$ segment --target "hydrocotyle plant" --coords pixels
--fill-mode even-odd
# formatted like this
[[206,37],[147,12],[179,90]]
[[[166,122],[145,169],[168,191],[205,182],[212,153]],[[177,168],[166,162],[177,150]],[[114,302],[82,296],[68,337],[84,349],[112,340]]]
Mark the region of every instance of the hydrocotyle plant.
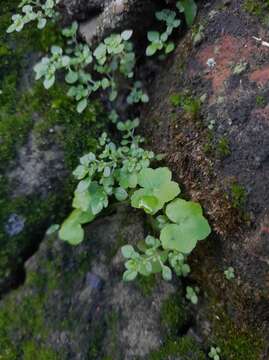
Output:
[[[180,187],[172,178],[172,173],[167,167],[151,168],[152,161],[161,160],[160,156],[142,147],[143,137],[133,134],[139,123],[139,119],[121,121],[116,111],[112,109],[109,116],[121,134],[121,140],[117,143],[113,142],[105,132],[99,139],[99,148],[96,154],[88,153],[80,158],[80,162],[73,174],[78,181],[72,204],[74,209],[59,229],[59,238],[73,245],[79,245],[84,239],[83,225],[92,221],[109,205],[109,201],[126,201],[133,207],[144,211],[150,218],[154,228],[152,232],[135,247],[129,244],[122,248],[122,253],[126,260],[125,264],[126,270],[123,276],[124,280],[129,281],[135,279],[139,273],[145,276],[160,272],[165,280],[171,280],[173,271],[179,276],[186,276],[191,270],[186,262],[187,258],[199,241],[206,238],[211,230],[199,204],[178,198]],[[141,102],[145,103],[149,100],[142,83],[134,80],[136,60],[133,44],[130,40],[133,34],[133,30],[126,30],[118,34],[111,34],[96,46],[93,50],[86,44],[79,43],[77,39],[78,23],[74,22],[70,27],[63,29],[62,34],[66,39],[66,46],[62,48],[53,44],[50,56],[45,56],[35,67],[36,79],[42,79],[45,88],[49,89],[55,82],[58,71],[63,71],[66,83],[70,86],[68,94],[77,101],[77,112],[82,112],[87,107],[89,96],[99,90],[107,92],[109,101],[113,102],[117,97],[119,88],[117,82],[121,75],[128,82],[129,94],[126,100],[130,106]],[[44,2],[26,0],[21,2],[22,14],[14,14],[13,21],[7,32],[20,31],[29,21],[38,20],[38,28],[44,28],[48,19],[57,19],[58,15],[56,7],[60,0],[48,0]],[[147,33],[150,44],[145,52],[150,56],[163,48],[167,54],[174,49],[174,44],[168,40],[173,31],[182,22],[177,17],[176,11],[165,9],[155,14],[157,19],[165,23],[165,31],[160,34],[154,30]],[[196,6],[193,0],[183,0],[177,3],[178,10],[184,13],[187,24],[191,25],[196,14]],[[190,293],[190,300],[195,303],[195,293]],[[55,225],[53,231],[59,228]]]
[[25,25],[33,21],[37,21],[37,29],[43,29],[46,25],[48,20],[52,20],[55,21],[58,17],[58,13],[55,9],[56,5],[61,1],[59,0],[47,0],[43,2],[39,0],[23,0],[19,5],[20,10],[21,8],[21,13],[12,15],[12,24],[8,27],[7,32],[10,33],[15,31],[19,32],[23,29]]

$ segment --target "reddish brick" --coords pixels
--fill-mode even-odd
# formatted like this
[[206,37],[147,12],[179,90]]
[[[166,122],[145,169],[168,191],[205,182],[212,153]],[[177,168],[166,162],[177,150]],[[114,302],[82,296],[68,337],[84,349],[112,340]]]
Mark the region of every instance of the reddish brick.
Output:
[[269,67],[268,65],[260,69],[256,70],[250,74],[249,78],[250,80],[255,82],[259,85],[263,86],[266,85],[269,80]]

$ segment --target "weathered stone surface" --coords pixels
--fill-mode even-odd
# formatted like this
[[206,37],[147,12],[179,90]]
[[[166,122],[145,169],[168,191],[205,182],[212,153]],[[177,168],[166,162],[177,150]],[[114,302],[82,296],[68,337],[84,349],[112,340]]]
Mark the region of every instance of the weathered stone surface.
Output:
[[114,32],[119,32],[128,29],[134,29],[136,38],[137,37],[142,34],[144,35],[147,28],[151,25],[154,18],[154,10],[159,6],[157,2],[150,0],[110,0],[97,2],[95,1],[63,0],[60,6],[62,14],[63,14],[64,22],[70,22],[74,20],[80,20],[80,31],[83,38],[90,44],[97,41]]
[[[122,282],[123,258],[118,251],[120,244],[129,243],[135,243],[144,237],[144,221],[138,213],[132,212],[124,207],[119,209],[117,213],[96,221],[87,228],[87,239],[82,245],[75,247],[65,244],[53,236],[44,240],[39,250],[26,264],[27,279],[26,284],[16,291],[7,296],[0,304],[0,328],[6,337],[6,343],[10,342],[15,345],[15,351],[19,354],[27,342],[32,341],[37,348],[51,349],[61,360],[68,359],[100,359],[113,353],[113,359],[132,359],[146,356],[151,350],[160,348],[162,338],[160,326],[160,311],[162,302],[177,290],[174,285],[161,281],[152,286],[152,293],[145,297],[136,283],[127,284]],[[1,320],[5,311],[5,317],[12,316],[12,309],[15,303],[18,310],[16,316],[5,330],[1,327]],[[19,325],[24,315],[33,321],[30,328],[28,323]],[[24,314],[26,303],[30,305],[29,314]],[[42,323],[39,327],[34,323],[37,316]],[[9,347],[0,350],[4,353]]]
[[74,20],[78,20],[82,21],[87,19],[88,17],[94,15],[92,14],[100,13],[103,9],[107,1],[105,0],[62,0],[59,5],[59,7],[62,11],[67,21]]
[[[194,49],[190,34],[179,44],[175,54],[167,63],[151,85],[151,104],[144,111],[145,130],[156,151],[166,152],[167,158],[177,177],[186,187],[191,197],[200,201],[205,207],[215,232],[219,235],[218,239],[210,242],[210,252],[206,245],[197,252],[199,259],[195,273],[204,286],[212,289],[221,296],[226,293],[225,299],[237,309],[237,319],[248,319],[268,330],[269,308],[269,282],[268,271],[269,255],[267,243],[269,180],[269,130],[268,119],[269,83],[267,77],[269,49],[252,36],[265,36],[266,30],[256,21],[243,11],[243,2],[235,1],[227,8],[217,9],[219,1],[206,8],[201,14],[201,18],[207,18],[208,22],[204,32],[204,41]],[[225,286],[223,271],[229,266],[233,266],[236,274],[236,283],[241,290]],[[198,112],[185,106],[184,101],[194,105],[204,100]],[[182,99],[178,106],[173,106],[171,96],[177,94]]]

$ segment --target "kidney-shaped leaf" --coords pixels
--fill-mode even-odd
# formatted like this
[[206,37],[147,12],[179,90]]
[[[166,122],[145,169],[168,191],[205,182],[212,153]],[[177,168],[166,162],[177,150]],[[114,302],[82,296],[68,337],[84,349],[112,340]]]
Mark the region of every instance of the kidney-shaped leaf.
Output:
[[191,237],[187,238],[186,234],[181,230],[183,230],[180,225],[174,224],[169,224],[164,227],[161,231],[160,238],[162,245],[164,249],[175,250],[185,254],[189,254],[195,247],[196,246],[197,240],[195,237]]
[[166,210],[166,214],[171,221],[179,224],[183,222],[190,217],[198,215],[202,215],[202,209],[200,205],[200,204],[194,202],[188,201],[181,199],[175,199],[174,201],[167,205]]
[[164,249],[177,250],[185,254],[189,254],[195,247],[198,240],[202,240],[206,238],[210,234],[211,230],[209,225],[206,219],[202,215],[198,214],[196,215],[187,217],[186,219],[179,224],[170,224],[165,226],[161,231],[160,238]]
[[93,220],[94,219],[94,215],[89,211],[85,212],[83,212],[77,209],[75,209],[64,222],[61,227],[59,234],[60,239],[61,239],[68,242],[72,245],[77,245],[83,241],[84,235],[84,231],[82,228],[81,224],[84,224],[89,222]]
[[132,195],[131,202],[132,207],[144,209],[145,212],[149,214],[154,214],[159,210],[162,208],[163,204],[159,202],[158,198],[157,198],[151,194],[153,193],[149,190],[143,189],[139,189]]
[[138,181],[139,185],[143,187],[143,189],[138,190],[133,194],[132,199],[132,206],[136,208],[143,208],[146,212],[150,214],[154,214],[158,211],[163,208],[164,204],[172,200],[180,193],[180,189],[177,183],[171,181],[172,174],[168,168],[161,168],[155,169],[147,168],[140,171],[138,177]]
[[160,188],[162,184],[169,183],[171,180],[172,176],[171,172],[168,168],[164,167],[163,168],[159,168],[155,169],[147,168],[144,169],[139,173],[138,180],[139,185],[147,189],[151,189]]

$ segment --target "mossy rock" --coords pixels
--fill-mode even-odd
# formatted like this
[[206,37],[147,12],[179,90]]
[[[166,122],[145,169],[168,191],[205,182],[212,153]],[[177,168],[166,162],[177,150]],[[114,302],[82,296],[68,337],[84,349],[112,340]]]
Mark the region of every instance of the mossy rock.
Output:
[[176,339],[179,335],[183,334],[190,324],[191,320],[191,315],[189,311],[188,306],[182,298],[182,293],[177,293],[173,294],[164,301],[161,308],[161,323],[163,327],[164,336],[168,339]]
[[[98,137],[105,126],[105,118],[102,113],[101,105],[94,101],[82,115],[76,114],[74,102],[67,97],[65,85],[58,84],[49,91],[45,90],[40,83],[33,83],[34,74],[31,68],[32,56],[36,62],[41,52],[47,52],[54,42],[61,46],[62,40],[59,31],[53,26],[48,25],[44,31],[37,30],[33,24],[28,24],[20,34],[7,34],[6,29],[10,23],[12,14],[14,14],[20,1],[16,0],[1,4],[0,27],[0,88],[2,92],[0,96],[0,177],[0,293],[8,290],[10,286],[14,286],[23,280],[22,266],[25,259],[35,251],[47,227],[52,223],[61,222],[69,210],[70,200],[74,187],[71,172],[77,166],[78,158],[86,152],[95,151]],[[10,232],[8,224],[15,219],[20,220],[19,229]],[[35,156],[35,163],[31,163],[32,168],[29,168],[29,159]],[[38,172],[41,166],[43,171]]]
[[155,351],[149,356],[149,360],[168,360],[172,359],[189,360],[206,360],[207,358],[205,354],[197,343],[191,336],[185,336],[174,341],[168,341],[159,351]]

